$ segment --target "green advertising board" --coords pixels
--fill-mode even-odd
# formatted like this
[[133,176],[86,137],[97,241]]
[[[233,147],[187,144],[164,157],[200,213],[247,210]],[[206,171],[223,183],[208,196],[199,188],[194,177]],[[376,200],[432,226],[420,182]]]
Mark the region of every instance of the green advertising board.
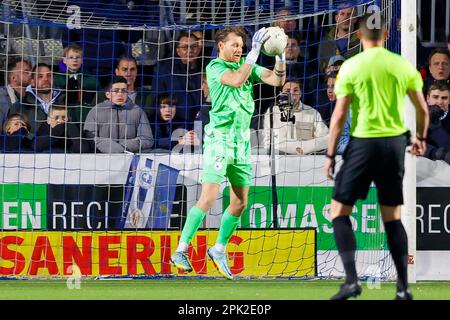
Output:
[[[331,220],[329,211],[333,187],[277,187],[278,206],[277,210],[278,228],[296,228],[313,227],[317,229],[317,250],[336,250]],[[376,189],[372,187],[366,200],[356,202],[351,219],[357,242],[357,250],[383,250],[387,249],[383,227],[377,203]],[[273,228],[272,188],[267,186],[258,186],[250,188],[247,208],[242,215],[240,228]],[[226,187],[223,193],[222,205],[224,209],[229,205],[230,189]]]
[[2,211],[0,222],[0,230],[32,230],[47,229],[47,185],[29,184],[4,184],[0,186],[0,207]]

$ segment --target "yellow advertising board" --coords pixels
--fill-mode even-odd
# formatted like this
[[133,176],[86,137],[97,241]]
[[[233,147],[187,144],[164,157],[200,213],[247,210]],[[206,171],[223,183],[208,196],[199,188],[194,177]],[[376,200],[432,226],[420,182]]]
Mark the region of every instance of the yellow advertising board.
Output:
[[[199,231],[194,238],[188,252],[195,271],[188,274],[172,266],[169,261],[171,255],[176,249],[180,233],[173,231],[137,231],[79,232],[37,231],[15,232],[0,232],[0,276],[28,277],[70,276],[76,271],[86,276],[118,276],[135,275],[148,276],[161,275],[220,276],[213,264],[207,257],[206,250],[214,244],[217,237],[217,230],[213,231]],[[297,277],[316,276],[316,237],[315,230],[295,229],[297,230],[238,230],[231,239],[227,249],[230,269],[235,276],[252,277]]]

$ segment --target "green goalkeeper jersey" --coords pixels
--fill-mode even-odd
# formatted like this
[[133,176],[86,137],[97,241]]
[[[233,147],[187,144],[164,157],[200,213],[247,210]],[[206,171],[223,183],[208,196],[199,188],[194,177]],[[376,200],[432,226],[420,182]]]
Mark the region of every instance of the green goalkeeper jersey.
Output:
[[253,84],[256,82],[261,82],[261,75],[264,68],[255,64],[247,81],[239,88],[232,87],[221,83],[221,76],[228,70],[237,71],[245,61],[242,57],[239,63],[226,61],[220,58],[216,58],[207,65],[206,70],[207,82],[212,103],[212,107],[210,111],[210,122],[205,128],[205,134],[209,135],[220,132],[236,139],[235,141],[242,140],[239,138],[249,139],[249,128],[255,105],[253,97]]

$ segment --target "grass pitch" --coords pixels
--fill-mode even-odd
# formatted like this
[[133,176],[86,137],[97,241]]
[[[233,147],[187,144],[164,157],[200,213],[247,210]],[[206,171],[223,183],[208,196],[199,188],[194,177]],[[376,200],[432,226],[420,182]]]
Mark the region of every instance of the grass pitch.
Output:
[[[69,289],[65,280],[0,280],[0,300],[31,300],[35,299],[46,300],[114,300],[118,299],[129,300],[239,300],[243,299],[254,300],[328,300],[338,289],[342,281],[320,280],[240,280],[230,281],[219,279],[160,279],[150,280],[135,279],[131,280],[81,280],[80,289]],[[411,285],[415,300],[450,300],[450,282],[440,281],[438,282],[420,282]],[[363,282],[363,293],[357,300],[392,300],[395,294],[395,283],[383,281],[378,289],[369,289],[367,284]]]

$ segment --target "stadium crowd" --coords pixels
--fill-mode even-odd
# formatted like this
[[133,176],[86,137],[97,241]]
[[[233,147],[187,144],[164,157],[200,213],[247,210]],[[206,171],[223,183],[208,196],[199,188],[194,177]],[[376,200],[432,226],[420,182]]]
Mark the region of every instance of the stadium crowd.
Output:
[[[214,30],[180,31],[175,39],[161,38],[150,56],[156,57],[150,68],[137,57],[132,55],[131,45],[142,40],[142,32],[130,31],[115,35],[111,30],[94,30],[85,31],[64,29],[58,40],[64,44],[63,57],[54,57],[52,65],[41,62],[34,64],[24,52],[9,51],[6,55],[6,70],[0,93],[1,152],[87,153],[160,152],[195,152],[201,150],[203,129],[209,120],[210,103],[205,68],[209,61],[216,57],[217,52],[213,45]],[[291,14],[288,8],[282,8],[277,11],[278,20],[272,24],[283,28],[289,39],[285,50],[287,65],[287,80],[284,86],[278,89],[261,84],[255,85],[254,93],[256,104],[251,128],[252,136],[252,150],[269,150],[272,136],[276,148],[281,154],[320,154],[325,151],[329,124],[335,101],[334,86],[339,69],[345,60],[361,51],[360,42],[356,35],[358,28],[358,17],[353,9],[343,9],[335,13],[332,25],[323,27],[313,35],[307,28],[301,28],[298,20],[284,18]],[[430,110],[431,125],[427,140],[428,148],[426,156],[433,160],[443,160],[450,164],[450,116],[448,112],[450,100],[450,36],[447,47],[426,49],[419,45],[417,67],[425,82],[424,91]],[[346,127],[337,151],[343,153],[349,138],[351,119],[347,119]],[[273,68],[274,59],[261,55],[259,63],[268,68]],[[251,36],[254,27],[247,27],[246,32]]]

